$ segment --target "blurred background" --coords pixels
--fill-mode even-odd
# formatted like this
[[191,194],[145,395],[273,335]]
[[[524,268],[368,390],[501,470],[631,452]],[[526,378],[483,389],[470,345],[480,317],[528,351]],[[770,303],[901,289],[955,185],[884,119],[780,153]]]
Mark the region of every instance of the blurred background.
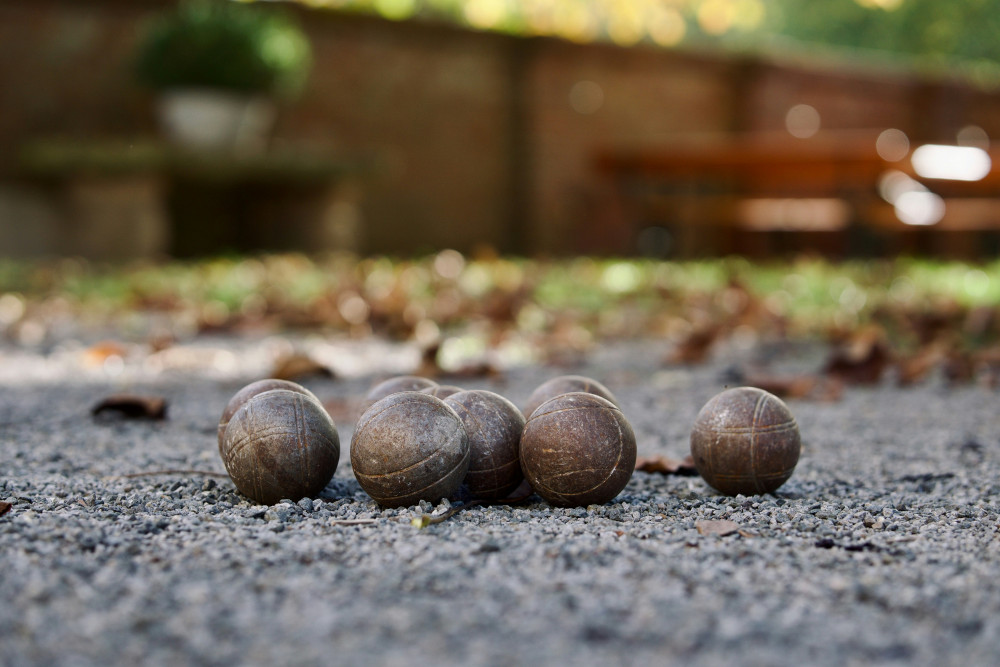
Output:
[[257,251],[338,251],[415,256],[448,248],[471,254],[570,255],[579,253],[682,259],[736,254],[761,259],[809,253],[835,258],[911,255],[984,260],[1000,251],[1000,183],[990,138],[1000,135],[1000,2],[989,0],[814,0],[302,0],[298,2],[181,2],[162,0],[8,0],[0,8],[0,251],[5,257],[77,256],[95,259],[194,257]]
[[[1000,171],[995,169],[1000,118],[1000,0],[308,0],[280,2],[209,0],[5,0],[0,7],[0,341],[56,355],[62,350],[98,375],[183,364],[230,374],[249,371],[228,349],[191,351],[173,345],[206,334],[303,334],[268,348],[254,374],[289,377],[303,373],[367,374],[389,370],[486,376],[537,362],[573,367],[599,342],[649,339],[663,346],[661,365],[698,363],[718,352],[756,350],[762,364],[789,341],[822,339],[833,345],[826,368],[838,382],[877,382],[891,369],[903,385],[943,374],[950,382],[1000,383]],[[391,355],[371,341],[402,342],[406,360],[385,366]],[[783,389],[835,395],[814,378]],[[732,378],[765,386],[767,378]]]

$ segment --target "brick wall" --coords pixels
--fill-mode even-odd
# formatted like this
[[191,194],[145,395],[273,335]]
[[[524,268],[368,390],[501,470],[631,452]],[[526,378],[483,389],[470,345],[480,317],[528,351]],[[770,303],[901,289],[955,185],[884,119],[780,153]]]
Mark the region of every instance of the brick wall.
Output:
[[[376,156],[383,170],[364,186],[362,250],[407,253],[445,247],[468,249],[485,243],[506,251],[563,252],[580,248],[580,239],[601,238],[603,196],[591,165],[596,150],[669,145],[683,135],[782,129],[786,110],[799,102],[816,106],[827,129],[899,127],[919,137],[951,141],[960,126],[973,122],[1000,137],[1000,96],[951,83],[921,81],[904,72],[863,68],[838,68],[646,49],[574,44],[551,39],[518,39],[413,22],[398,23],[321,11],[298,10],[315,49],[315,67],[303,98],[282,109],[274,140],[290,145]],[[155,132],[151,96],[132,82],[129,63],[139,27],[152,13],[172,3],[162,0],[8,0],[0,4],[0,179],[12,176],[14,151],[28,138],[55,135],[91,137],[147,136]]]

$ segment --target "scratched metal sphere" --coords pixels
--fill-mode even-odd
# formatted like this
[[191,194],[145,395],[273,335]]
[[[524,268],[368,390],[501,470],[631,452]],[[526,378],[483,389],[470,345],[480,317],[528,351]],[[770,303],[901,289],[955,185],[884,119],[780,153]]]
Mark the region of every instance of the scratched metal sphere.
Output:
[[302,393],[281,389],[276,389],[252,396],[233,415],[224,432],[222,458],[228,473],[240,492],[261,504],[273,504],[283,499],[297,500],[318,495],[334,475],[339,461],[340,449],[339,436],[333,421],[319,402]]
[[390,378],[379,383],[372,387],[366,396],[363,405],[364,411],[379,400],[393,394],[405,391],[420,391],[427,388],[438,387],[437,383],[427,378],[416,376],[405,375]]
[[426,387],[419,390],[422,393],[426,393],[441,399],[443,400],[464,390],[462,388],[452,385],[438,385],[431,387]]
[[521,484],[523,477],[519,459],[520,439],[526,420],[515,405],[501,395],[483,390],[471,390],[458,392],[446,398],[445,403],[455,410],[463,423],[469,439],[471,452],[471,462],[464,481],[470,495],[476,498],[490,500],[503,499]]
[[599,396],[609,401],[620,409],[620,403],[606,386],[594,379],[577,375],[566,375],[553,378],[538,386],[530,396],[525,406],[523,413],[528,419],[541,404],[557,396],[574,392],[584,392]]
[[691,432],[691,454],[698,472],[709,485],[725,495],[750,495],[774,492],[791,476],[799,458],[801,446],[799,429],[795,419],[788,407],[781,399],[761,389],[750,387],[740,387],[724,391],[712,398],[699,412]]
[[228,423],[237,410],[241,407],[251,398],[264,392],[276,389],[283,389],[303,394],[318,401],[315,395],[304,387],[294,382],[273,378],[258,381],[248,384],[236,392],[225,407],[219,422],[217,433],[219,450],[221,455],[223,444],[223,435]]
[[357,482],[382,507],[401,507],[413,505],[422,500],[433,502],[453,494],[460,486],[468,470],[471,458],[469,440],[461,419],[452,408],[436,397],[415,391],[395,393],[376,402],[362,414],[351,441],[351,462]]
[[584,506],[608,502],[623,490],[631,477],[636,462],[636,440],[631,426],[620,409],[608,400],[587,392],[572,392],[550,399],[537,408],[527,422],[521,438],[520,459],[524,475],[535,491],[551,504],[559,506]]

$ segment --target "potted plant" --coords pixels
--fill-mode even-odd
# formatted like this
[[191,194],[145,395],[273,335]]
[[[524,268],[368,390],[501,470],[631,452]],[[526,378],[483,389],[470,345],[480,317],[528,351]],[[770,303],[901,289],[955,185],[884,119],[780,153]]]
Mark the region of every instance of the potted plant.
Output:
[[286,12],[229,0],[184,0],[172,11],[153,20],[141,37],[137,59],[137,73],[140,81],[160,93],[159,108],[160,119],[168,136],[183,145],[205,149],[250,150],[261,147],[275,117],[275,100],[293,98],[303,87],[311,61],[309,40]]

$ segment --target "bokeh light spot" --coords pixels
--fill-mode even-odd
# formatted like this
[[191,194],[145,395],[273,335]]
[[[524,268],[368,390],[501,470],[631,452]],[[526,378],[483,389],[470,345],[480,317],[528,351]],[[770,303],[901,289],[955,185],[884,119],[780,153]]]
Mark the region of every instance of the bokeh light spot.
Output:
[[596,113],[603,105],[604,101],[604,92],[602,87],[598,84],[592,81],[585,80],[575,83],[572,87],[569,94],[569,102],[574,111],[583,115],[588,115]]
[[647,29],[652,40],[660,46],[670,47],[678,44],[684,39],[687,29],[685,20],[677,10],[671,7],[656,7],[651,13]]
[[373,4],[376,11],[383,17],[394,20],[402,20],[411,17],[417,9],[416,0],[374,0]]
[[463,12],[465,17],[469,24],[476,28],[485,29],[493,28],[497,26],[506,18],[507,8],[505,0],[470,0],[464,5]]
[[808,138],[813,136],[819,131],[821,124],[821,118],[817,109],[811,105],[805,104],[799,104],[790,108],[787,113],[785,119],[786,130],[793,136],[797,138]]
[[889,128],[880,133],[876,141],[876,150],[879,156],[884,160],[890,162],[894,162],[902,160],[908,155],[910,146],[909,138],[903,131],[893,128]]

